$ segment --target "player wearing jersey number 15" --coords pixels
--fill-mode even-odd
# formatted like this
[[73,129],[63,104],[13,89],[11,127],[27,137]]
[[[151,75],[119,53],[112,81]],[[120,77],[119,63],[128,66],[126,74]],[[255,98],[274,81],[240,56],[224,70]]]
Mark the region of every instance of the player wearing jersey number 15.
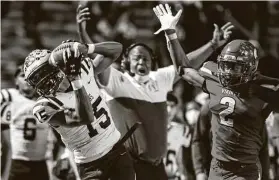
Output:
[[[61,136],[61,138],[67,148],[73,152],[75,161],[77,165],[81,179],[116,179],[127,180],[134,179],[134,174],[131,161],[123,145],[119,143],[120,133],[115,127],[108,108],[97,85],[95,78],[97,74],[107,68],[120,54],[122,49],[122,44],[115,42],[105,42],[101,43],[84,45],[79,43],[74,46],[70,47],[72,43],[62,44],[52,52],[62,53],[62,55],[51,55],[51,51],[45,50],[33,50],[26,59],[24,68],[26,80],[34,87],[41,96],[37,101],[33,109],[33,112],[39,122],[44,123],[49,123]],[[88,58],[88,55],[95,53],[100,54],[94,59]],[[85,48],[80,51],[79,47],[89,47],[88,52]],[[126,166],[119,166],[120,162]]]
[[[212,143],[212,159],[209,177],[210,180],[221,179],[236,179],[255,180],[260,178],[259,158],[259,152],[263,144],[262,133],[264,132],[265,120],[272,109],[274,110],[279,108],[278,100],[279,98],[279,92],[275,87],[272,89],[262,86],[262,84],[269,84],[277,86],[279,81],[276,79],[263,76],[257,73],[257,68],[259,59],[257,50],[250,42],[243,40],[234,40],[227,44],[223,49],[217,60],[217,64],[214,62],[206,62],[200,69],[200,73],[193,68],[199,69],[203,62],[197,62],[195,67],[191,65],[179,42],[175,33],[175,25],[172,13],[168,5],[165,6],[161,5],[154,10],[161,23],[162,27],[166,34],[172,61],[176,65],[178,73],[185,80],[195,86],[202,88],[206,93],[210,94],[209,106],[212,113],[212,117],[211,121],[213,138]],[[216,24],[215,26],[214,36],[220,34],[221,36],[211,43],[225,43],[228,39],[231,32],[232,25],[228,23],[220,29]],[[213,54],[214,47],[211,52]]]

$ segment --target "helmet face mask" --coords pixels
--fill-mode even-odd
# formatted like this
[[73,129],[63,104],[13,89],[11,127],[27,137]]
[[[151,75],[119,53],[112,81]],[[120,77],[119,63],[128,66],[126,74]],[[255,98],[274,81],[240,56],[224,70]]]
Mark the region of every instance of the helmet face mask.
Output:
[[54,94],[58,89],[60,84],[63,80],[65,76],[65,74],[59,69],[49,64],[48,61],[50,55],[50,51],[46,50],[33,50],[25,60],[24,68],[26,81],[33,87],[34,87],[39,95],[47,95]]
[[65,76],[63,72],[56,68],[52,67],[48,68],[50,69],[45,68],[47,69],[40,68],[42,69],[38,69],[38,71],[33,73],[34,74],[30,75],[30,82],[31,82],[38,93],[38,94],[43,95],[47,95],[54,94],[58,89],[60,84],[64,78]]
[[217,62],[218,66],[218,75],[220,84],[224,87],[228,87],[228,88],[237,86],[247,82],[251,80],[254,73],[256,72],[258,64],[257,51],[255,47],[250,43],[246,41],[242,40],[234,40],[226,46],[224,48],[220,56],[219,54]]
[[220,60],[218,63],[218,75],[221,85],[225,87],[235,86],[240,84],[248,82],[249,78],[248,69],[248,65],[242,62],[237,62]]

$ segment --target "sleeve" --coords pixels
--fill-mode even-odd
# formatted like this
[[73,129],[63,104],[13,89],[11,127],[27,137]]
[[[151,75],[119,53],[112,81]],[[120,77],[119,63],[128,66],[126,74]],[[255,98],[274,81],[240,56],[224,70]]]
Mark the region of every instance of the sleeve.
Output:
[[12,98],[13,92],[12,94],[11,89],[2,89],[1,92],[0,96],[1,106],[1,128],[2,126],[2,125],[6,127],[7,124],[8,126],[10,119],[11,121],[11,111],[10,107],[13,97]]
[[122,86],[127,80],[123,73],[119,71],[112,67],[109,67],[111,72],[110,73],[108,84],[105,86],[104,86],[99,83],[97,84],[99,84],[101,88],[105,89],[108,94],[112,96],[115,96],[118,90],[119,91],[123,89],[126,89],[124,88],[120,88],[120,86]]
[[210,117],[209,115],[210,111],[208,106],[208,102],[202,107],[199,118],[194,128],[194,131],[192,141],[192,157],[194,169],[196,174],[201,173],[206,173],[209,168],[209,163],[211,159],[210,152],[211,148],[210,137],[209,138],[211,125],[210,122]]
[[161,80],[158,82],[162,83],[165,88],[167,88],[168,91],[172,91],[175,78],[177,74],[175,69],[174,65],[171,65],[163,68],[159,68],[157,71],[157,78],[158,78]]
[[205,63],[204,63],[202,67],[199,70],[199,74],[206,79],[210,79],[216,81],[218,81],[217,70],[217,64],[213,62],[209,61]]
[[[38,100],[33,108],[33,114],[37,119],[40,123],[46,123],[50,121],[54,115],[58,113],[59,112],[64,111],[63,104],[59,104],[55,102],[57,102],[57,100],[55,101],[50,99],[44,98],[40,99],[38,99]],[[57,98],[52,98],[55,99]]]

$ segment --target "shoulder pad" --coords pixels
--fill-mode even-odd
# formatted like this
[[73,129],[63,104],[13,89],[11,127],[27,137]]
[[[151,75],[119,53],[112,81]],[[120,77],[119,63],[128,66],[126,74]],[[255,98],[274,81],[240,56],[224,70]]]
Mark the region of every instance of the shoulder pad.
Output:
[[64,110],[63,103],[56,98],[54,97],[42,97],[44,98],[39,98],[36,103],[34,107],[33,108],[33,115],[36,117],[39,122],[44,123],[48,122],[51,118],[54,115],[62,110]]
[[10,89],[2,89],[1,92],[0,97],[1,105],[3,105],[5,103],[9,103],[16,99],[20,94],[18,90],[13,88],[8,88]]
[[220,81],[218,80],[217,71],[217,64],[215,62],[209,61],[205,63],[204,63],[202,67],[201,67],[199,71],[200,75],[206,79],[214,80],[215,81]]

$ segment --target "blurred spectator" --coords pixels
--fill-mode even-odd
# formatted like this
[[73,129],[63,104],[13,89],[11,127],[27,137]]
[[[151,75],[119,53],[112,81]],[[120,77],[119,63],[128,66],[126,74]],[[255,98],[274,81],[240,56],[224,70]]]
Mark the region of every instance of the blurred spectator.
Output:
[[208,104],[210,102],[207,102],[202,106],[198,120],[194,128],[194,130],[192,142],[192,157],[196,178],[198,180],[206,180],[209,174],[210,165],[211,159],[211,141],[212,137],[210,129],[211,129],[211,113],[209,109]]
[[277,163],[279,152],[279,113],[277,112],[272,112],[269,116],[266,121],[268,129],[269,135],[269,152],[271,168],[270,173],[271,179],[275,179],[279,177],[278,172],[278,161]]
[[191,145],[193,132],[193,128],[197,121],[200,111],[200,106],[197,102],[193,101],[189,101],[191,102],[186,103],[184,109],[184,115],[186,122],[185,126],[186,128],[185,134],[184,136],[188,138],[189,143],[183,145],[179,152],[178,159],[178,160],[180,167],[180,171],[183,172],[183,176],[184,174],[186,180],[190,180],[195,179],[195,174],[193,166],[192,155]]
[[176,122],[181,123],[185,123],[185,121],[177,115],[178,109],[177,104],[178,106],[178,101],[177,97],[170,93],[168,93],[167,96],[167,107],[168,117],[168,121],[169,123],[173,121]]
[[186,121],[177,114],[178,110],[178,105],[177,107],[178,100],[175,96],[168,92],[167,98],[167,102],[168,118],[169,122],[168,127],[167,141],[168,145],[166,158],[164,159],[166,171],[168,175],[169,179],[177,180],[180,179],[185,180],[189,180],[193,179],[190,169],[189,164],[191,167],[191,158],[185,159],[185,154],[188,158],[188,153],[187,148],[190,147],[191,139],[192,135],[190,126],[188,125]]

